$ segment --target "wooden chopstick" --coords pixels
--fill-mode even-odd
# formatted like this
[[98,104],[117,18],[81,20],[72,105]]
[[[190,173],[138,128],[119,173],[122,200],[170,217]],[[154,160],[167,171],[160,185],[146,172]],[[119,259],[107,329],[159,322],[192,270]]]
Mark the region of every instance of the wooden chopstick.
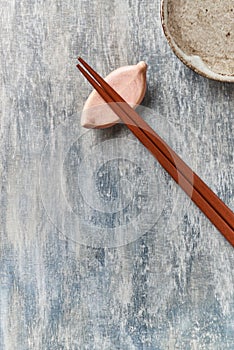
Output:
[[77,67],[98,92],[120,118],[134,134],[156,158],[165,169],[190,197],[194,202],[218,229],[230,243],[234,246],[234,214],[216,195],[186,164],[134,110],[123,100],[121,96],[106,83],[83,59],[79,58],[78,59],[88,72],[88,74],[79,64]]

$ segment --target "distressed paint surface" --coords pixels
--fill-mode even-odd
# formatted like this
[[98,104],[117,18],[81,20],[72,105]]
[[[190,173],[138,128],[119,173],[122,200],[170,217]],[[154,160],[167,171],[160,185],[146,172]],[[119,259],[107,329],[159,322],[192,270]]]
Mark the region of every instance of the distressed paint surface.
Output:
[[[181,153],[185,152],[188,162],[222,199],[234,210],[234,143],[233,139],[234,111],[234,85],[206,80],[188,69],[173,55],[162,33],[159,13],[160,1],[98,1],[79,1],[2,0],[0,22],[0,53],[1,57],[0,76],[0,120],[1,232],[0,254],[0,349],[9,350],[46,349],[50,350],[65,349],[156,349],[230,350],[234,348],[234,326],[233,249],[192,203],[181,192],[173,203],[179,189],[155,163],[155,168],[161,179],[161,192],[166,194],[167,207],[146,233],[119,247],[108,247],[74,242],[69,234],[75,231],[68,216],[60,216],[67,234],[56,228],[42,200],[40,173],[46,145],[49,141],[48,168],[59,155],[57,141],[70,140],[71,134],[64,132],[58,133],[80,111],[91,89],[75,68],[77,55],[81,55],[104,76],[117,67],[145,60],[148,65],[148,88],[143,104],[155,111],[173,127],[168,139]],[[125,223],[141,214],[141,207],[133,195],[141,190],[141,198],[147,202],[150,192],[147,187],[151,177],[156,178],[153,167],[149,167],[150,176],[144,175],[144,162],[137,163],[134,146],[129,148],[128,159],[112,157],[116,138],[120,140],[125,139],[127,145],[135,141],[124,127],[118,126],[104,131],[92,131],[70,143],[61,171],[65,196],[76,215],[86,219],[88,238],[91,231],[103,234],[101,225],[108,229],[119,224],[123,236],[128,234]],[[129,206],[127,214],[115,222],[87,209],[89,202],[104,206],[104,213]],[[86,206],[80,207],[78,190],[86,177],[96,181],[93,192],[84,193]],[[84,160],[82,180],[76,179],[76,159]],[[51,168],[51,177],[42,179],[44,186],[48,180],[48,199],[55,177]],[[49,209],[54,213],[60,213],[62,203],[54,201]],[[99,150],[104,161],[95,171],[91,164],[98,158]],[[151,162],[151,155],[142,149],[142,159]],[[151,119],[152,126],[156,129],[158,120]],[[167,224],[171,217],[173,229],[169,230]],[[82,131],[77,120],[77,136]],[[92,158],[92,146],[98,153]],[[157,193],[157,180],[152,192]]]

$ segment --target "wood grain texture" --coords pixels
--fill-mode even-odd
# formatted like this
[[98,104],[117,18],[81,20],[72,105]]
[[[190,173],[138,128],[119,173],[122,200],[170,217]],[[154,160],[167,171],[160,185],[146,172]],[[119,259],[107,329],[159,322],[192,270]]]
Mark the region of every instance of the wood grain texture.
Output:
[[[163,35],[160,22],[160,1],[92,0],[79,1],[2,0],[0,22],[0,53],[1,57],[0,76],[0,141],[1,145],[0,158],[1,193],[0,230],[0,350],[112,349],[158,349],[229,350],[234,349],[234,326],[233,249],[192,203],[191,204],[143,149],[140,165],[135,161],[136,142],[122,125],[106,130],[83,133],[79,125],[79,112],[91,89],[75,69],[76,57],[81,54],[103,77],[119,66],[145,60],[148,65],[148,88],[143,105],[156,112],[169,140],[185,157],[187,162],[230,208],[234,211],[234,143],[233,139],[234,111],[234,85],[206,80],[185,67],[172,53]],[[52,188],[57,199],[56,169],[51,168],[52,164],[62,164],[61,172],[63,193],[75,216],[84,222],[78,230],[61,210],[63,203],[54,201],[49,209]],[[135,236],[140,217],[143,224],[150,195],[148,188],[150,177],[154,180],[153,194],[157,199],[155,206],[156,213],[164,196],[165,202],[159,218],[141,235]],[[129,240],[128,244],[108,248],[106,244],[95,246],[92,234],[103,235],[120,233]],[[149,116],[151,127],[158,128],[157,119]],[[125,141],[129,149],[126,157],[122,146]],[[47,174],[46,169],[51,176],[40,181],[40,174]],[[83,191],[86,182],[93,191]],[[77,173],[77,166],[82,166],[82,176]],[[42,191],[42,185],[48,188],[48,194]],[[128,225],[135,220],[135,224],[128,231]],[[69,121],[73,122],[74,128],[68,128]],[[41,173],[42,159],[46,165]],[[149,175],[144,171],[149,163]],[[58,221],[57,229],[54,224],[55,216]],[[60,162],[62,151],[66,155]],[[163,185],[158,186],[158,177]],[[78,242],[74,242],[74,231]],[[66,234],[59,227],[61,223]]]

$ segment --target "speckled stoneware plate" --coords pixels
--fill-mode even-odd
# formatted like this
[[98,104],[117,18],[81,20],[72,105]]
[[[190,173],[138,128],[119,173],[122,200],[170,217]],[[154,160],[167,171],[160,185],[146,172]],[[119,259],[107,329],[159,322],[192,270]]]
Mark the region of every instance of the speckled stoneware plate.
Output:
[[220,81],[234,82],[234,0],[221,0],[217,1],[209,0],[162,0],[161,15],[163,30],[168,41],[175,54],[189,67],[198,73],[208,78]]

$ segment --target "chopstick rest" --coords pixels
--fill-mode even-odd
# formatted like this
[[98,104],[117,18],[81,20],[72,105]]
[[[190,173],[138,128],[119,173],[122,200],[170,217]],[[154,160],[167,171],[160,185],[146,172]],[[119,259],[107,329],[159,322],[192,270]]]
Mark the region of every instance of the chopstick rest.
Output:
[[[105,77],[105,81],[115,89],[118,93],[122,95],[129,105],[134,108],[141,103],[145,95],[146,89],[146,74],[147,66],[145,62],[142,61],[135,65],[124,66],[117,69],[113,71]],[[86,128],[106,128],[112,126],[120,121],[118,116],[111,110],[102,98],[95,89],[94,89],[89,96],[84,105],[81,117],[81,125]],[[95,109],[95,107],[98,107],[102,105],[102,113],[100,117],[99,108]]]

